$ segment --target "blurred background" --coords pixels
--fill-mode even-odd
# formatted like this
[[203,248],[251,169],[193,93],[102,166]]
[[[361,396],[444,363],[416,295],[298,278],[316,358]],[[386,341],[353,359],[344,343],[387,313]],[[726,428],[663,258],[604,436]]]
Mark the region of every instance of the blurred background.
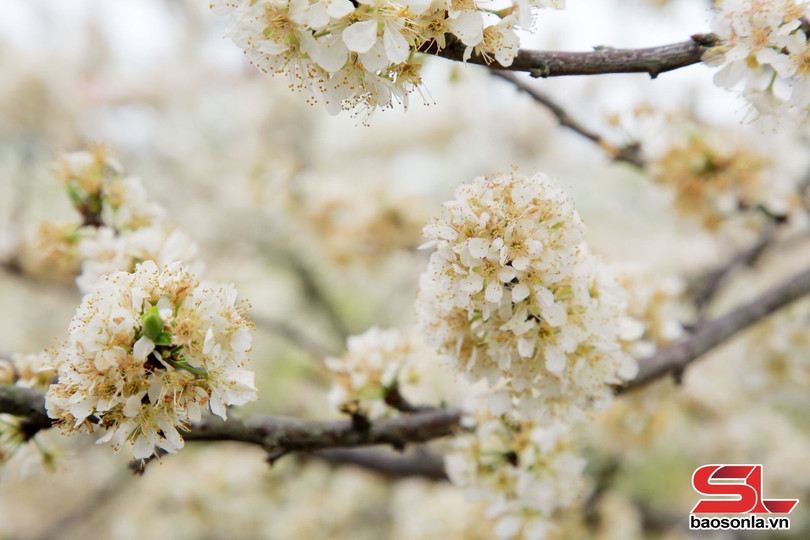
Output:
[[[260,400],[245,407],[244,414],[282,414],[317,418],[338,417],[325,401],[329,383],[322,356],[342,353],[346,337],[373,326],[405,328],[413,322],[413,298],[428,254],[418,251],[422,227],[464,181],[513,168],[551,173],[573,198],[587,226],[590,247],[609,261],[633,270],[629,285],[642,296],[662,280],[677,283],[668,294],[677,296],[687,278],[717,267],[757,241],[760,225],[736,224],[719,232],[677,212],[674,193],[650,171],[613,161],[600,147],[561,127],[546,109],[482,67],[426,57],[422,95],[413,95],[409,110],[377,111],[367,127],[347,115],[333,117],[283,80],[259,73],[224,34],[227,24],[197,0],[4,0],[0,31],[0,262],[0,353],[37,352],[61,341],[80,298],[70,275],[44,276],[17,262],[38,257],[30,238],[39,222],[77,219],[51,165],[62,154],[102,142],[201,248],[208,279],[236,283],[241,297],[249,298],[256,327],[251,367],[256,372]],[[38,443],[56,455],[55,472],[45,468],[34,444],[22,449],[0,471],[0,538],[490,538],[491,532],[478,507],[448,483],[411,478],[395,480],[355,468],[290,456],[269,468],[260,450],[234,444],[192,445],[133,477],[125,457],[94,446],[92,437],[65,439],[55,432],[38,435]],[[689,481],[696,466],[718,462],[765,463],[765,492],[773,498],[810,496],[810,442],[806,304],[796,309],[752,330],[689,371],[682,387],[668,382],[620,399],[582,437],[595,485],[605,470],[613,474],[591,511],[599,519],[589,525],[581,510],[559,518],[561,538],[689,538],[684,519],[696,500]],[[618,75],[528,81],[617,147],[639,141],[649,161],[657,160],[688,132],[769,157],[768,176],[794,187],[801,181],[809,161],[803,126],[769,131],[745,119],[744,103],[712,84],[712,69],[699,65],[658,76]],[[569,0],[566,11],[540,11],[533,35],[524,34],[524,47],[585,51],[593,46],[642,47],[680,41],[709,29],[708,1]],[[735,272],[706,313],[718,313],[810,263],[802,220],[797,218],[777,248],[752,267]],[[793,514],[792,537],[804,538],[810,531],[804,500]],[[670,316],[688,330],[694,312]],[[734,534],[716,538],[767,538],[767,534]]]

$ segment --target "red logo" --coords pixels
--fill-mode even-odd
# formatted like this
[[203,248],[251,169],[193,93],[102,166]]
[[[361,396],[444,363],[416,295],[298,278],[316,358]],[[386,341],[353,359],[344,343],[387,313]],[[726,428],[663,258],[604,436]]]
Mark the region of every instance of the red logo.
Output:
[[762,493],[763,465],[735,465],[713,464],[700,467],[693,472],[692,481],[693,488],[700,494],[715,497],[727,497],[722,499],[701,499],[692,510],[691,514],[751,514],[766,513],[789,514],[800,500],[796,499],[764,499]]

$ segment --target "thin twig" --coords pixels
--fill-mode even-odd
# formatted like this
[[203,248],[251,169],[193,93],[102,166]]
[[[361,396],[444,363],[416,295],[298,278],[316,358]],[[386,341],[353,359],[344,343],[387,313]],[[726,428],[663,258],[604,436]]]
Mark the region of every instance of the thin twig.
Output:
[[251,319],[257,327],[268,331],[283,338],[300,349],[309,353],[313,356],[318,358],[322,358],[340,353],[316,341],[294,326],[284,321],[275,318],[263,316],[251,315]]
[[756,243],[752,246],[736,254],[727,262],[721,266],[700,276],[694,280],[690,287],[696,308],[701,315],[701,320],[706,308],[719,292],[729,276],[737,269],[741,267],[752,266],[759,260],[771,243],[775,234],[775,226],[771,225],[765,228]]
[[[648,73],[653,79],[661,73],[699,63],[704,53],[710,48],[719,44],[721,39],[711,34],[696,34],[688,41],[660,46],[640,49],[620,49],[609,47],[596,47],[594,51],[575,52],[546,51],[521,49],[510,66],[504,67],[488,58],[473,53],[467,62],[486,66],[496,69],[503,69],[528,72],[534,77],[547,77],[577,75],[592,75],[614,73]],[[423,51],[456,61],[463,61],[467,47],[450,35],[445,48],[435,52],[435,45],[426,45]]]
[[606,151],[613,160],[626,162],[640,168],[644,168],[645,163],[641,156],[641,149],[638,143],[618,147],[610,143],[597,133],[588,129],[568,114],[566,110],[541,91],[509,72],[500,70],[493,70],[492,75],[507,81],[545,107],[555,116],[561,126],[570,129],[596,144]]

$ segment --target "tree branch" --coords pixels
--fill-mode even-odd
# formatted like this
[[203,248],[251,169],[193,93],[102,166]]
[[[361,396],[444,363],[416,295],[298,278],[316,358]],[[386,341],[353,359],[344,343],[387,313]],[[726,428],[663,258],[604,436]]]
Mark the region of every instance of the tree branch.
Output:
[[772,242],[775,235],[775,226],[769,224],[763,231],[754,245],[734,255],[731,259],[721,266],[695,279],[690,286],[695,305],[700,315],[699,319],[702,319],[706,308],[714,299],[728,278],[736,269],[746,266],[753,266],[761,257]]
[[527,84],[512,73],[500,70],[493,70],[492,75],[507,81],[545,107],[555,116],[560,126],[567,128],[581,135],[587,139],[595,143],[608,153],[612,160],[627,162],[639,168],[644,168],[645,164],[641,156],[641,150],[639,144],[632,144],[621,147],[617,147],[607,141],[601,136],[585,127],[569,115],[562,107],[532,85]]
[[[461,410],[453,408],[422,411],[391,418],[371,420],[361,425],[349,419],[324,421],[272,416],[267,416],[245,421],[233,417],[225,421],[213,416],[204,418],[200,423],[194,424],[184,437],[188,441],[237,441],[261,446],[275,459],[289,453],[386,444],[398,449],[410,443],[419,443],[451,435],[460,430]],[[45,412],[43,394],[37,391],[10,385],[0,385],[0,413],[6,413],[25,418],[38,429],[46,429],[52,426],[52,421]]]
[[332,448],[341,448],[387,444],[399,449],[410,443],[420,443],[450,435],[460,430],[461,411],[457,409],[438,409],[385,419],[370,420],[367,425],[359,426],[351,420],[318,421],[279,417],[264,417],[245,422],[234,418],[224,421],[210,416],[192,427],[191,431],[183,436],[190,441],[236,441],[259,445],[270,453],[271,460],[291,452],[307,452]]
[[766,292],[755,299],[718,318],[705,322],[695,333],[661,350],[653,356],[640,363],[640,371],[637,378],[616,389],[620,393],[640,388],[668,374],[681,372],[693,361],[724,342],[736,334],[783,307],[810,293],[810,269],[807,269]]
[[396,478],[409,477],[413,476],[437,480],[447,480],[442,458],[436,455],[420,449],[416,451],[402,455],[378,450],[364,449],[329,449],[315,452],[310,455],[328,462],[341,465],[346,464],[353,465],[385,475]]
[[29,425],[38,428],[33,432],[51,427],[52,421],[47,415],[44,405],[44,398],[43,394],[35,390],[16,386],[0,384],[0,413],[5,413],[24,418]]
[[286,340],[291,344],[317,358],[322,358],[338,354],[338,352],[316,341],[294,326],[280,319],[254,314],[249,317],[255,325]]
[[[496,69],[528,72],[534,77],[544,77],[579,75],[592,75],[614,73],[647,73],[653,78],[662,73],[699,63],[706,50],[721,43],[719,38],[712,34],[695,34],[690,40],[678,43],[642,49],[619,49],[608,47],[596,47],[594,51],[584,52],[564,52],[521,49],[510,66],[503,67],[477,54],[473,54],[466,62],[487,66]],[[426,47],[424,52],[429,52],[438,56],[462,62],[467,46],[452,37],[447,41],[447,47],[438,51],[433,51],[431,46]]]

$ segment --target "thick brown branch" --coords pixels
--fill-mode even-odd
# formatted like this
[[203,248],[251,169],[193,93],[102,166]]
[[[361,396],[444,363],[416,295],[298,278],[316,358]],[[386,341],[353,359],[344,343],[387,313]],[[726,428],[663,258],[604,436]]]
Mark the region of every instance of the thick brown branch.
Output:
[[[388,419],[373,420],[361,427],[350,419],[326,421],[296,419],[292,418],[268,416],[246,421],[234,418],[224,421],[216,417],[206,417],[201,423],[193,425],[190,431],[183,436],[189,441],[236,441],[262,446],[273,458],[292,452],[307,452],[332,448],[343,448],[387,444],[399,449],[410,443],[421,443],[453,434],[460,430],[461,411],[456,408],[427,410]],[[41,430],[51,426],[51,421],[45,412],[43,395],[36,391],[9,385],[0,385],[0,412],[22,417]]]
[[[466,62],[484,65],[497,69],[528,72],[535,77],[546,77],[576,75],[592,75],[612,73],[647,73],[653,78],[662,73],[699,63],[707,49],[718,44],[721,40],[713,35],[695,35],[689,41],[655,47],[636,49],[619,49],[608,47],[597,47],[594,51],[582,52],[564,52],[521,49],[510,66],[503,67],[495,61],[489,61],[481,55],[473,54]],[[466,46],[455,40],[448,40],[447,47],[437,52],[427,47],[426,51],[451,60],[463,61]]]
[[720,317],[706,322],[693,334],[661,350],[653,356],[641,362],[639,376],[617,390],[621,392],[641,387],[668,374],[681,372],[693,361],[738,333],[777,310],[810,293],[810,268],[766,292],[757,298]]
[[5,413],[24,418],[29,425],[38,429],[46,429],[51,427],[52,420],[48,417],[44,405],[44,397],[40,392],[26,388],[15,386],[0,384],[0,413]]
[[461,411],[457,409],[439,409],[391,418],[371,421],[366,429],[360,429],[351,420],[317,421],[280,417],[265,417],[246,422],[232,419],[225,422],[213,417],[206,418],[199,424],[193,426],[191,431],[184,436],[187,441],[219,441],[226,440],[244,442],[261,446],[273,456],[278,456],[292,452],[305,452],[326,449],[388,444],[398,448],[410,443],[424,442],[450,435],[459,430]]
[[315,452],[311,455],[328,462],[341,465],[346,464],[353,465],[385,475],[396,478],[415,476],[437,480],[447,480],[442,459],[438,456],[420,449],[402,455],[389,451],[366,449],[330,449]]

